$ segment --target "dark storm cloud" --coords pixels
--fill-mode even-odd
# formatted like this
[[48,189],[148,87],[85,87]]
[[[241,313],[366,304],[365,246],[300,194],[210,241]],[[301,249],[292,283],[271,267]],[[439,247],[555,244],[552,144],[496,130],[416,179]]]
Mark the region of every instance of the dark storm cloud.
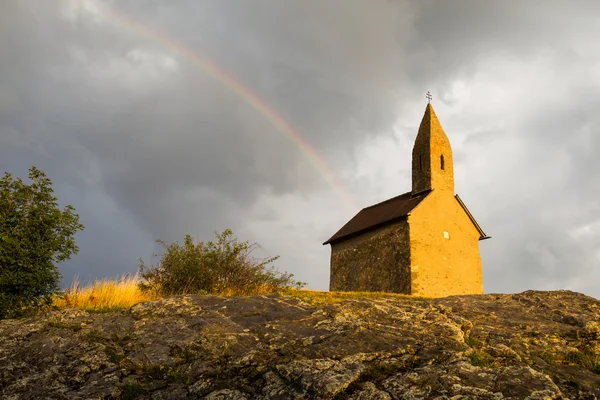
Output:
[[[174,71],[160,71],[160,67],[143,65],[144,55],[168,51],[147,37],[140,37],[123,25],[70,4],[70,22],[58,18],[44,23],[60,31],[60,40],[42,44],[46,52],[53,47],[62,54],[61,61],[49,64],[38,63],[38,74],[45,75],[43,92],[37,85],[33,107],[39,107],[38,120],[43,119],[44,130],[58,132],[64,142],[76,141],[98,159],[101,184],[119,205],[136,215],[145,228],[154,233],[165,232],[164,210],[185,192],[203,189],[234,200],[242,205],[250,203],[266,185],[279,194],[297,188],[294,164],[305,161],[285,136],[223,85],[207,79],[205,72],[189,59],[176,57],[178,68]],[[190,4],[190,10],[210,15],[210,20],[223,22],[198,25],[196,20],[183,17],[177,21],[168,18],[184,8],[146,7],[146,3],[130,2],[127,13],[142,21],[149,20],[148,26],[170,36],[185,31],[177,40],[230,71],[260,96],[273,101],[280,113],[314,145],[322,143],[349,150],[355,137],[370,133],[366,130],[391,124],[396,111],[376,87],[369,87],[369,76],[380,78],[380,72],[370,56],[387,57],[386,50],[368,51],[360,29],[354,29],[341,19],[332,27],[316,24],[317,32],[304,30],[301,24],[292,24],[278,36],[273,33],[283,28],[282,18],[290,18],[296,11],[309,15],[312,10],[304,6],[268,7],[266,14],[246,5],[243,13],[228,14],[230,7],[210,7],[202,9]],[[242,64],[238,58],[249,45],[262,51]],[[349,58],[356,56],[352,50],[366,52],[368,69]],[[321,7],[323,24],[338,12],[334,7]],[[342,59],[333,54],[323,59],[330,45],[336,44]],[[356,40],[342,41],[341,28],[354,35]],[[346,13],[356,21],[360,16],[355,9]],[[312,180],[318,185],[324,185],[317,171]],[[214,43],[202,47],[206,37],[214,37]],[[31,10],[20,9],[21,13],[34,19]],[[196,203],[184,213],[198,213]],[[180,230],[179,224],[174,222],[172,232]],[[142,71],[156,67],[159,71]],[[140,69],[143,77],[135,75]]]
[[[599,3],[546,1],[542,10],[538,3],[462,1],[190,1],[170,2],[129,0],[107,2],[118,12],[212,62],[244,84],[291,124],[332,168],[355,201],[363,206],[409,189],[410,151],[423,110],[424,91],[431,90],[439,117],[454,147],[458,192],[493,239],[481,243],[487,292],[568,286],[598,296],[598,290],[585,282],[597,272],[599,163],[594,150],[600,148],[597,113],[600,75],[593,72],[598,63]],[[344,202],[297,146],[258,111],[196,63],[159,40],[98,11],[96,1],[3,1],[0,16],[0,161],[2,169],[23,177],[29,165],[39,165],[54,180],[60,199],[77,207],[87,228],[78,238],[82,253],[64,267],[65,271],[83,276],[112,276],[133,270],[138,256],[146,256],[154,247],[151,239],[181,240],[185,232],[207,241],[215,230],[231,227],[263,245],[268,253],[282,254],[282,266],[320,290],[327,287],[329,253],[320,243],[353,215],[339,205]]]

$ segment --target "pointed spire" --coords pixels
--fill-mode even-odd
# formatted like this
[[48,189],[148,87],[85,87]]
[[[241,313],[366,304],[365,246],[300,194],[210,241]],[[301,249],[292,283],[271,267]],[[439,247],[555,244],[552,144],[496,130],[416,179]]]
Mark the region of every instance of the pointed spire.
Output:
[[447,189],[453,193],[454,187],[453,171],[452,152],[449,140],[444,131],[431,104],[428,103],[420,125],[413,149],[412,176],[413,178],[413,193],[417,193],[431,189]]
[[423,117],[420,125],[418,133],[420,135],[422,131],[425,135],[430,136],[433,131],[440,132],[445,138],[446,136],[442,127],[432,106],[430,103],[428,103]]

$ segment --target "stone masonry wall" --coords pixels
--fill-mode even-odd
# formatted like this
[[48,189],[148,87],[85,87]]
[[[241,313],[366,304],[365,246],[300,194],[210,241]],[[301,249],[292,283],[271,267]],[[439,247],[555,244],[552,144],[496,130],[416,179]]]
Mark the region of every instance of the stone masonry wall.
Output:
[[396,223],[368,232],[356,237],[332,245],[330,277],[330,291],[380,291],[411,294],[409,229],[406,220],[402,220]]

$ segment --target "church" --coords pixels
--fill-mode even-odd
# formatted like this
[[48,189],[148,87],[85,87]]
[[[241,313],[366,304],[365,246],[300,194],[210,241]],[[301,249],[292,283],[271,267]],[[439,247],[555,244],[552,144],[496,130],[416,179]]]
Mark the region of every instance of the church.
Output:
[[479,249],[479,240],[489,239],[459,196],[454,193],[454,177],[452,152],[450,143],[432,107],[428,104],[418,130],[412,153],[412,190],[403,194],[363,209],[323,244],[331,244],[330,291],[375,291],[399,293],[428,297],[483,293],[482,264]]

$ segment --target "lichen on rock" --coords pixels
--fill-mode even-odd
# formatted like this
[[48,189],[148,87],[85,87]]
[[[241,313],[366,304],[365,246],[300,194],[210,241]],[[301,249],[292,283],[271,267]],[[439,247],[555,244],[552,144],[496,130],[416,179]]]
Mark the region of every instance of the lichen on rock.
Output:
[[372,299],[356,299],[333,304],[311,305],[293,297],[274,294],[253,297],[177,296],[140,304],[121,312],[92,314],[79,310],[63,310],[24,319],[0,321],[0,399],[145,399],[149,400],[198,399],[228,400],[311,399],[521,399],[600,398],[600,301],[571,291],[541,292],[529,291],[512,295],[501,294],[458,296],[428,300],[380,296]]

